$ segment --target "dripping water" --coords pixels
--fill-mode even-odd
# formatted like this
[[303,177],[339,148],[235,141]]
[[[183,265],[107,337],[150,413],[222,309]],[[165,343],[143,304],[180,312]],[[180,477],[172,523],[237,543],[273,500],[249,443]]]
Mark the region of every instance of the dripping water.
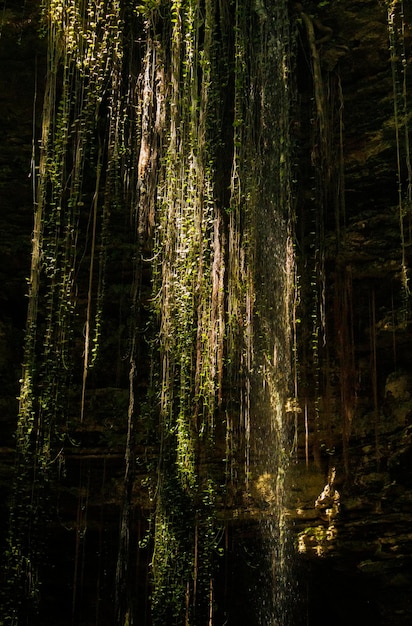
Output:
[[251,176],[244,175],[243,183],[249,190],[249,202],[246,208],[250,220],[247,240],[254,243],[246,253],[251,279],[248,283],[253,310],[247,340],[252,341],[246,366],[250,364],[248,421],[249,429],[247,442],[249,447],[246,488],[248,492],[255,489],[260,500],[260,529],[263,552],[257,584],[257,623],[262,626],[288,626],[293,620],[291,608],[294,597],[291,568],[292,550],[286,515],[285,485],[293,446],[292,432],[297,408],[292,371],[293,338],[292,334],[295,264],[293,246],[291,188],[291,145],[289,136],[291,99],[290,70],[290,37],[287,4],[279,1],[274,7],[268,8],[264,20],[261,15],[256,28],[260,35],[254,39],[249,53],[251,69],[252,92],[260,95],[254,101],[251,97],[248,106],[254,111],[251,126],[260,139],[259,145],[245,132],[245,148],[241,156],[245,164],[250,166]]

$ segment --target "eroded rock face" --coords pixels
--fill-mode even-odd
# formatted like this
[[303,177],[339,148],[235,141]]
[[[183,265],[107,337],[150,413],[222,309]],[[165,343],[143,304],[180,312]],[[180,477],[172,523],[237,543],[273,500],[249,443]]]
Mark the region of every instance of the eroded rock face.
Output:
[[[398,3],[341,0],[322,7],[309,3],[305,11],[332,29],[333,37],[319,47],[322,76],[328,92],[328,106],[334,107],[331,87],[338,78],[343,120],[340,139],[334,135],[343,156],[345,218],[340,222],[326,219],[325,271],[326,347],[321,358],[321,392],[318,398],[309,392],[301,398],[307,421],[299,414],[299,459],[291,471],[289,520],[295,534],[302,568],[306,565],[323,590],[309,609],[314,623],[411,624],[411,515],[411,385],[409,296],[403,283],[402,256],[407,267],[411,261],[410,236],[402,237],[401,222],[408,230],[411,222],[408,198],[408,151],[405,130],[394,105],[399,95],[392,79],[399,70],[399,54],[390,51],[389,18],[399,43],[399,29],[404,29],[403,77],[408,95],[412,88],[412,7],[405,3],[403,27]],[[311,82],[300,80],[302,107],[313,95]],[[340,622],[338,606],[350,604],[349,596],[357,599]],[[311,201],[307,194],[300,202],[311,211]],[[325,209],[336,214],[330,195]],[[406,213],[399,216],[399,193]],[[306,171],[312,171],[312,187],[316,174],[306,162]],[[325,599],[329,592],[337,602]],[[316,596],[316,582],[310,590]]]
[[[343,460],[336,451],[327,459],[331,469],[326,477],[323,469],[311,463],[306,468],[300,463],[292,470],[289,509],[289,522],[297,538],[297,548],[303,572],[308,567],[312,577],[329,578],[327,583],[339,596],[341,584],[348,591],[353,584],[355,590],[363,589],[362,594],[351,607],[355,613],[358,602],[362,614],[368,605],[374,619],[356,623],[393,625],[410,623],[411,617],[410,593],[412,586],[412,483],[411,478],[412,456],[412,428],[410,424],[410,405],[408,377],[402,372],[390,374],[386,382],[385,416],[380,412],[381,420],[376,424],[371,413],[353,417],[365,423],[357,429],[360,434],[352,437],[348,453],[349,458],[348,473],[343,469]],[[310,610],[317,615],[316,603]],[[315,583],[311,592],[316,595]]]

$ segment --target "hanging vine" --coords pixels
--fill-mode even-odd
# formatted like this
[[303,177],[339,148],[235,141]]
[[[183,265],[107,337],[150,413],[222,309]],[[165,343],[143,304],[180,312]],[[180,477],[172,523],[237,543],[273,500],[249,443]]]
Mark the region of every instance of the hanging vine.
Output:
[[405,27],[404,8],[402,0],[389,0],[387,4],[387,16],[390,56],[393,90],[394,120],[396,143],[397,179],[398,183],[398,201],[401,255],[401,279],[404,297],[404,307],[406,317],[408,312],[410,295],[406,247],[411,241],[412,174],[409,133],[409,121],[410,115],[409,111],[407,75],[407,60],[405,48]]
[[[170,24],[170,69],[168,108],[169,133],[159,198],[159,211],[154,258],[157,262],[153,292],[160,321],[159,343],[161,380],[160,411],[160,449],[154,535],[153,571],[154,589],[152,598],[155,623],[196,623],[211,612],[210,598],[213,593],[214,478],[205,462],[212,453],[218,407],[224,408],[226,416],[226,472],[228,493],[248,489],[253,454],[260,443],[258,412],[264,406],[272,415],[271,429],[279,452],[278,467],[282,465],[284,402],[290,380],[287,366],[290,357],[289,316],[293,267],[293,248],[287,244],[290,214],[287,67],[288,18],[285,5],[266,21],[246,2],[237,2],[233,16],[218,11],[214,1],[206,2],[202,13],[200,2],[190,0],[171,3]],[[230,45],[220,53],[229,60],[233,90],[232,135],[228,147],[233,153],[229,204],[225,215],[220,214],[216,169],[217,145],[210,140],[218,124],[226,123],[212,107],[221,67],[212,44],[216,36]],[[227,20],[234,19],[234,40],[225,39],[231,28]],[[225,378],[231,391],[227,399],[221,394]],[[279,468],[277,491],[282,492],[282,472]],[[275,62],[278,74],[275,82],[270,74]],[[225,331],[227,335],[225,368],[223,363]],[[270,135],[275,125],[279,143]],[[263,384],[265,400],[258,399]],[[280,363],[285,363],[285,371],[280,372]],[[261,215],[257,207],[264,203]],[[266,254],[273,260],[268,266]]]
[[[117,564],[113,580],[117,624],[135,623],[133,554],[139,549],[133,536],[136,476],[139,443],[149,441],[155,451],[147,463],[152,504],[151,607],[153,625],[214,623],[216,576],[223,521],[218,515],[224,499],[229,509],[241,492],[249,500],[252,486],[262,475],[270,475],[277,503],[271,503],[265,530],[282,543],[286,533],[282,512],[288,448],[284,408],[289,395],[291,350],[290,315],[293,300],[294,262],[290,181],[289,99],[289,24],[286,0],[269,9],[261,3],[239,0],[232,4],[208,0],[144,0],[136,7],[119,0],[49,0],[43,8],[49,55],[38,171],[25,359],[22,377],[18,433],[15,500],[12,508],[9,544],[7,624],[30,622],[39,598],[42,568],[49,558],[41,529],[54,512],[52,483],[57,482],[74,422],[81,436],[89,424],[93,366],[98,368],[110,254],[120,228],[129,248],[130,296],[128,362],[128,407],[124,414],[125,446]],[[73,525],[72,624],[82,620],[81,594],[85,561],[91,477],[90,464],[81,462],[77,490],[77,513]],[[150,375],[142,373],[142,352],[149,353]],[[267,565],[272,572],[275,560],[272,550]],[[270,611],[284,605],[273,598]],[[280,574],[275,574],[277,591],[282,587]],[[226,483],[224,496],[217,494],[221,484]],[[287,561],[281,549],[280,564]]]
[[200,3],[194,0],[170,4],[170,41],[164,45],[170,50],[170,90],[167,114],[169,128],[162,179],[159,191],[159,212],[154,257],[158,268],[155,272],[154,303],[160,317],[159,347],[161,380],[160,415],[160,446],[154,534],[152,611],[154,623],[190,623],[211,610],[207,605],[210,594],[211,567],[213,546],[214,481],[205,463],[214,440],[215,410],[219,400],[223,333],[222,302],[223,260],[219,219],[213,192],[213,156],[210,152],[207,127],[210,103],[210,85],[214,51],[212,45],[215,24],[214,3],[206,2],[202,14]]
[[[310,79],[298,77],[299,85],[302,90],[301,114],[310,145],[310,154],[302,159],[300,167],[312,192],[299,199],[300,222],[299,247],[302,295],[301,299],[299,341],[301,353],[301,390],[305,397],[304,425],[305,435],[305,454],[308,463],[309,443],[310,439],[315,461],[319,467],[324,463],[326,450],[333,450],[331,424],[334,419],[331,400],[330,374],[336,362],[340,385],[343,440],[342,444],[346,464],[347,448],[351,422],[355,407],[354,366],[351,343],[353,332],[350,270],[344,257],[346,212],[345,203],[345,177],[343,152],[344,102],[340,77],[339,61],[335,60],[333,64],[327,64],[328,43],[334,35],[333,29],[321,22],[318,16],[306,13],[300,3],[295,3],[301,58],[310,74]],[[334,303],[331,310],[327,309],[328,277],[333,275],[335,280]],[[335,312],[335,328],[340,341],[333,347],[328,339],[333,308]],[[333,239],[326,245],[326,232],[333,233]],[[326,271],[328,263],[335,268],[334,273]]]
[[112,169],[113,144],[107,157],[107,138],[98,123],[106,102],[118,100],[116,80],[121,59],[121,26],[120,7],[117,1],[78,4],[70,1],[52,0],[44,4],[43,17],[48,47],[48,62],[36,192],[29,299],[17,435],[15,500],[11,508],[7,576],[10,588],[6,620],[29,620],[35,615],[41,582],[40,568],[48,556],[42,537],[53,512],[53,504],[50,500],[50,486],[60,477],[64,459],[63,453],[68,430],[68,400],[75,370],[73,339],[83,323],[77,296],[78,283],[83,280],[83,261],[87,258],[89,264],[87,298],[84,321],[84,353],[83,380],[79,416],[83,421],[87,372],[97,356],[104,287],[104,274],[107,218],[114,194],[105,203],[104,196],[109,197],[110,176],[101,176],[104,161]]

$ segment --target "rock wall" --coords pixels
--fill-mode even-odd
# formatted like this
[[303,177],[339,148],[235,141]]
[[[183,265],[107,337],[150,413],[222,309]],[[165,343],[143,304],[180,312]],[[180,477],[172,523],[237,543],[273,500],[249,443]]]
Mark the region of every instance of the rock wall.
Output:
[[[303,584],[311,599],[308,610],[314,623],[403,624],[411,623],[411,476],[409,466],[412,451],[411,407],[410,320],[409,293],[403,284],[402,255],[407,268],[411,261],[410,169],[407,125],[410,119],[412,63],[411,7],[405,3],[403,27],[400,3],[342,1],[313,5],[305,10],[333,31],[330,40],[318,46],[324,85],[338,84],[342,126],[335,120],[333,143],[340,144],[342,183],[345,191],[338,218],[330,195],[325,207],[335,215],[325,218],[325,345],[321,347],[319,397],[309,395],[298,416],[298,459],[291,473],[290,521],[296,535],[300,562],[310,573]],[[309,207],[307,189],[314,186],[310,165],[304,159],[307,184],[298,193],[298,204]],[[313,96],[312,80],[302,79],[299,84],[301,107]],[[402,122],[393,104],[399,97],[401,77],[407,103]],[[393,17],[397,49],[390,49],[388,15]],[[311,144],[313,133],[306,123],[306,144]],[[326,98],[333,107],[331,88]],[[399,46],[402,27],[404,50]],[[398,212],[402,201],[402,217]]]
[[[400,626],[412,623],[412,389],[410,297],[405,284],[405,271],[412,263],[408,122],[411,114],[412,62],[412,7],[405,2],[403,28],[399,2],[387,3],[377,0],[339,0],[291,7],[291,18],[296,26],[296,100],[292,117],[296,142],[297,253],[301,278],[301,294],[298,368],[301,382],[290,425],[295,437],[289,482],[288,518],[295,545],[295,574],[300,587],[302,609],[295,623]],[[25,281],[28,274],[32,223],[32,138],[39,135],[44,67],[44,42],[38,38],[37,4],[8,2],[1,19],[0,60],[0,220],[1,242],[0,379],[0,425],[1,537],[5,536],[7,505],[13,460],[13,441],[25,319]],[[61,525],[52,537],[58,550],[68,536],[74,550],[76,534],[86,523],[78,509],[78,476],[87,472],[89,552],[103,550],[107,564],[115,560],[113,544],[117,541],[119,490],[117,482],[122,473],[124,433],[115,418],[126,409],[127,389],[108,387],[91,393],[90,406],[96,406],[96,419],[76,436],[80,445],[67,452],[67,472],[61,494]],[[319,157],[316,98],[310,42],[302,12],[313,24],[328,117],[332,175],[325,170],[325,155]],[[112,581],[101,563],[86,572],[82,591],[85,607],[99,577],[109,596],[101,598],[100,615],[109,607]],[[255,510],[249,503],[235,501],[226,519],[240,517],[242,522],[232,523],[230,533],[249,533]],[[139,539],[145,536],[148,503],[137,489]],[[311,317],[314,309],[323,328],[316,356],[313,351]],[[316,233],[313,246],[310,239],[320,197],[322,204],[322,238]],[[313,275],[322,276],[322,313],[310,283]],[[394,16],[396,49],[390,50],[387,8]],[[50,608],[59,614],[59,590],[50,583]],[[81,623],[93,623],[94,616],[84,613]],[[138,583],[142,604],[148,589]],[[318,242],[322,248],[322,273],[319,269]],[[242,559],[232,550],[233,564]],[[73,565],[66,554],[62,565]],[[60,579],[70,586],[70,575]]]

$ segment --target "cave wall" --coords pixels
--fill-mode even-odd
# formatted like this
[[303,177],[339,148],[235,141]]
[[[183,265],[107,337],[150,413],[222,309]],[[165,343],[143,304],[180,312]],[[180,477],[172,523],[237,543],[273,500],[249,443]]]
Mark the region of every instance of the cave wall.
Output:
[[[404,123],[395,120],[393,70],[411,86],[412,9],[405,3],[405,59],[390,59],[386,4],[375,0],[342,0],[331,3],[310,3],[302,9],[312,20],[320,40],[326,31],[326,41],[316,44],[331,124],[329,154],[333,162],[332,174],[326,173],[325,155],[319,155],[314,88],[307,30],[299,10],[290,7],[296,35],[296,98],[291,115],[295,140],[297,258],[301,300],[298,316],[298,400],[290,414],[295,438],[290,471],[289,523],[294,538],[301,597],[307,597],[305,623],[341,623],[399,625],[411,623],[412,461],[411,333],[409,293],[405,289],[402,263],[410,267],[411,255],[408,157]],[[12,477],[14,434],[26,309],[26,277],[29,269],[32,222],[31,164],[33,125],[39,135],[44,67],[44,43],[38,36],[37,3],[8,2],[3,12],[0,45],[0,110],[1,278],[0,357],[1,379],[1,535],[6,536],[8,492]],[[75,525],[87,527],[78,503],[79,476],[88,489],[88,553],[104,552],[104,562],[96,560],[84,574],[83,607],[87,607],[95,592],[95,579],[101,580],[100,621],[111,604],[112,574],[107,573],[116,558],[120,491],[119,486],[123,471],[124,428],[116,420],[126,410],[128,390],[122,355],[118,354],[116,385],[111,386],[112,370],[102,372],[104,387],[91,391],[88,401],[95,412],[93,421],[76,435],[80,445],[68,451],[66,475],[61,494],[61,524],[52,531],[50,540],[62,554],[64,584],[71,586],[72,559],[62,549],[62,541],[76,545]],[[240,542],[247,543],[255,507],[234,501],[230,512],[224,512],[229,525],[228,542],[241,534],[242,540],[233,543],[228,570],[244,562]],[[149,555],[137,550],[137,541],[145,535],[149,500],[137,489],[139,512],[135,519],[139,534],[132,548],[145,565]],[[49,579],[50,606],[57,617],[62,604]],[[314,275],[322,282],[322,311],[310,281]],[[138,582],[140,606],[147,604],[147,583]],[[399,187],[403,201],[403,243],[400,234]],[[93,623],[96,608],[81,616],[82,623]],[[318,326],[316,356],[313,347],[313,314]],[[319,202],[323,203],[321,227],[316,219]],[[240,527],[231,521],[235,513],[241,517]],[[109,344],[105,352],[111,356],[116,347]],[[322,249],[322,269],[318,260],[319,243]]]
[[[328,89],[327,102],[333,113],[335,156],[344,202],[335,181],[328,182],[324,210],[325,245],[319,254],[324,264],[324,320],[317,364],[310,358],[310,367],[319,366],[318,396],[309,393],[298,415],[299,429],[298,462],[291,472],[292,492],[290,516],[298,537],[300,559],[308,561],[315,583],[309,584],[313,602],[309,611],[317,623],[326,623],[333,614],[333,623],[409,624],[410,620],[410,552],[409,541],[411,490],[409,462],[411,451],[411,425],[410,314],[409,293],[402,278],[402,255],[408,268],[410,264],[410,180],[406,134],[396,140],[398,122],[395,118],[394,73],[398,82],[399,50],[389,49],[388,12],[399,9],[395,3],[364,2],[334,2],[325,7],[312,7],[315,17],[334,32],[329,40],[318,46],[323,79]],[[297,211],[302,223],[319,196],[313,164],[304,159],[300,166],[308,183],[298,190]],[[298,89],[307,129],[303,139],[299,128],[298,142],[309,145],[314,114],[312,83],[305,74],[300,80],[298,64]],[[411,8],[405,4],[403,79],[409,90],[411,77]],[[399,210],[399,194],[404,207],[401,221],[408,234],[402,243]],[[405,120],[410,119],[410,101],[407,95]],[[307,66],[307,53],[300,53],[299,62]],[[302,284],[302,293],[310,294],[310,287]],[[313,310],[305,302],[306,316]],[[306,263],[306,250],[299,261]],[[315,229],[310,224],[303,233]],[[398,13],[394,23],[400,24]]]

